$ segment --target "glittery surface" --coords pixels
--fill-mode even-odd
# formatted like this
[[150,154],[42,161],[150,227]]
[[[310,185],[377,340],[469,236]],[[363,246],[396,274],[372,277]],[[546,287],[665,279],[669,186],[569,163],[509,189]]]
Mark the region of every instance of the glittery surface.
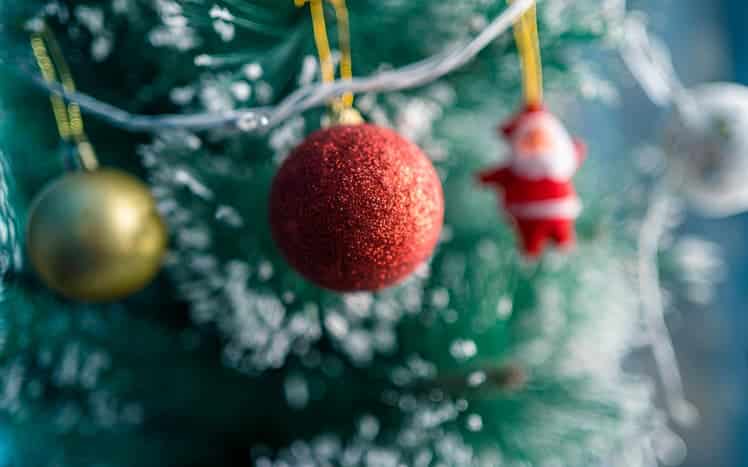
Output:
[[368,124],[349,126],[337,126],[315,132],[296,148],[281,167],[273,183],[270,204],[270,220],[275,241],[291,265],[309,280],[325,288],[338,291],[375,290],[392,285],[409,275],[416,267],[430,256],[438,240],[443,222],[444,204],[442,187],[435,169],[420,149],[391,130]]

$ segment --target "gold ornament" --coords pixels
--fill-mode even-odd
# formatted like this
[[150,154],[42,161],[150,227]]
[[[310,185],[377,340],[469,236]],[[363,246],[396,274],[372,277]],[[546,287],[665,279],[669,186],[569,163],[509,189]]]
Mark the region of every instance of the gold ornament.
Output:
[[[35,199],[31,207],[27,231],[27,245],[31,262],[41,278],[49,287],[72,299],[93,302],[111,301],[127,296],[143,288],[158,272],[166,249],[167,235],[165,226],[156,209],[155,202],[147,186],[128,174],[117,170],[98,170],[98,160],[85,132],[80,108],[74,103],[66,103],[60,96],[52,95],[50,100],[61,140],[76,144],[79,162],[87,171],[71,173],[54,182]],[[53,32],[43,22],[31,36],[31,47],[42,75],[47,82],[60,84],[68,92],[76,91],[73,76]]]
[[154,278],[161,266],[167,243],[166,227],[156,208],[155,202],[147,186],[125,172],[109,169],[71,173],[54,182],[39,195],[32,204],[27,230],[27,245],[31,262],[41,278],[49,287],[72,299],[90,302],[102,302],[120,299],[140,290]]

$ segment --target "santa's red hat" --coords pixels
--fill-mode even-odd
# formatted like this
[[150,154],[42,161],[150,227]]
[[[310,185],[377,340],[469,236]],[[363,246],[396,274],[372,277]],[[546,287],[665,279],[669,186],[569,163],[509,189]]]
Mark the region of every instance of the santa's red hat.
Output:
[[513,118],[499,127],[499,132],[507,139],[511,138],[520,125],[530,117],[538,113],[546,112],[546,107],[542,104],[538,103],[536,104],[529,104]]

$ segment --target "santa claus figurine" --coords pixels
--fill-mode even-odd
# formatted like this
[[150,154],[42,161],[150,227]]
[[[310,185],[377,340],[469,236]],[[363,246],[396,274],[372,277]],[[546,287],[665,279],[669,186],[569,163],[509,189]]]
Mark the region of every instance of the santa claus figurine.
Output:
[[575,239],[575,220],[581,212],[581,204],[571,180],[585,158],[587,148],[580,140],[572,138],[558,119],[540,105],[533,105],[525,108],[522,112],[501,128],[503,134],[511,146],[511,155],[503,166],[479,173],[480,182],[494,187],[501,193],[505,210],[514,223],[521,237],[523,250],[528,257],[537,258],[543,251],[547,241],[552,241],[560,248],[566,250],[573,246]]

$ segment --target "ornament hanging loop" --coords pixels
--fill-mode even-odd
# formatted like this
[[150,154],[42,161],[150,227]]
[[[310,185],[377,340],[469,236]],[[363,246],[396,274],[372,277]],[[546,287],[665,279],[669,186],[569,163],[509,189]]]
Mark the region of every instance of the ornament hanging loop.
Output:
[[[529,106],[533,107],[542,105],[543,99],[543,81],[542,64],[537,23],[537,8],[535,4],[523,14],[514,27],[514,31],[515,39],[520,57],[522,68],[522,78],[525,103]],[[507,0],[510,4],[515,0]]]
[[[77,155],[82,168],[89,171],[96,170],[99,165],[95,151],[85,132],[81,110],[78,104],[72,102],[68,103],[60,96],[53,94],[50,99],[59,135],[63,141],[74,143],[77,149]],[[42,22],[38,30],[33,33],[30,41],[33,54],[43,77],[49,83],[60,83],[67,93],[75,92],[76,88],[70,68],[65,59],[62,50],[53,33],[46,23]]]
[[[296,7],[302,7],[309,3],[312,20],[315,43],[319,58],[322,80],[325,84],[335,82],[335,67],[329,42],[324,12],[324,0],[294,0]],[[338,31],[338,42],[341,53],[340,64],[340,73],[342,80],[351,80],[353,76],[352,69],[352,59],[349,17],[346,0],[328,0],[332,5],[335,12]],[[354,108],[354,95],[350,92],[346,92],[340,97],[333,100],[330,104],[330,112],[327,125],[346,125],[363,123],[363,119],[359,112]]]

